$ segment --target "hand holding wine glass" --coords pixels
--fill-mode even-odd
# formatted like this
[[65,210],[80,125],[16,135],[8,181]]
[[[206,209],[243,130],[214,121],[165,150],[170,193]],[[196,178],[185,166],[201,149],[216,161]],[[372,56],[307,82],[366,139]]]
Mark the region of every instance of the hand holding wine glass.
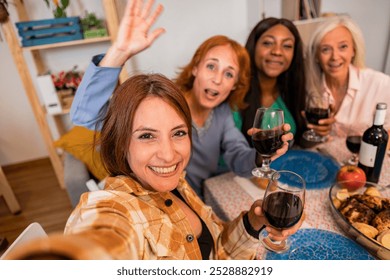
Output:
[[[319,125],[319,120],[326,119],[330,117],[330,109],[329,96],[327,95],[322,96],[314,94],[308,94],[306,101],[305,116],[308,123],[314,125]],[[317,134],[313,129],[309,129],[303,133],[303,138],[308,141],[318,143],[326,141],[327,137]]]
[[278,109],[266,108],[262,107],[257,109],[254,121],[253,128],[252,141],[253,145],[257,152],[262,158],[262,167],[253,169],[252,174],[257,177],[266,177],[270,178],[272,174],[275,170],[270,168],[271,157],[275,154],[277,150],[283,146],[283,142],[281,138],[284,134],[283,129],[284,119],[284,115],[282,110]]
[[[283,170],[274,172],[267,186],[262,205],[262,210],[270,225],[278,229],[284,229],[291,228],[299,222],[302,216],[305,202],[306,183],[301,176],[291,171],[287,171]],[[267,231],[264,228],[259,235],[260,242],[269,250],[278,253],[282,253],[286,251],[290,248],[290,242],[288,238],[282,241],[275,241],[270,238]]]

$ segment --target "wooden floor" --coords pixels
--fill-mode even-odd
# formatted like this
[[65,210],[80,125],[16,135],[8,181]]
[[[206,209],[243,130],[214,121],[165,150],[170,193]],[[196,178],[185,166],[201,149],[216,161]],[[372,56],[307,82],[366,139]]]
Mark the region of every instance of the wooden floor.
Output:
[[71,204],[65,190],[61,189],[58,183],[53,169],[50,160],[47,158],[9,166],[2,166],[4,172],[9,182],[22,209],[21,213],[15,215],[10,212],[2,196],[0,198],[0,237],[6,237],[10,245],[22,231],[32,222],[39,222],[47,233],[63,231],[66,221],[72,210]]

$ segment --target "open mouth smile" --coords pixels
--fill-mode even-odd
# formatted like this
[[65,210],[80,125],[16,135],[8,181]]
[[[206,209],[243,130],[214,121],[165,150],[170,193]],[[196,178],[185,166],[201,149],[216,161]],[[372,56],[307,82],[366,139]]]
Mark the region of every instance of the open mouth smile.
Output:
[[334,69],[336,69],[342,66],[342,63],[336,63],[338,64],[334,63],[330,63],[332,64],[328,64],[329,68]]
[[266,63],[271,66],[282,66],[283,64],[283,62],[282,61],[268,60],[267,59]]
[[219,95],[219,93],[220,92],[216,91],[210,89],[206,89],[205,91],[207,95],[209,95],[213,97],[215,97]]
[[169,174],[175,171],[177,167],[177,164],[174,165],[169,167],[162,167],[152,166],[148,166],[152,171],[158,174],[165,175],[165,174]]

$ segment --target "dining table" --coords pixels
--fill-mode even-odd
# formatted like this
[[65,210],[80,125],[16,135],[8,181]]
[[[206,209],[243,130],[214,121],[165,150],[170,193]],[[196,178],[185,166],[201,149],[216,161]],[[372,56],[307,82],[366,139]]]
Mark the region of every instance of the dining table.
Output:
[[[339,169],[352,154],[346,148],[345,138],[335,138],[306,149],[293,147],[284,155],[275,160],[270,166],[277,170],[288,169],[302,175],[307,183],[305,202],[305,219],[301,227],[296,234],[300,232],[299,241],[304,239],[306,250],[312,251],[309,255],[301,257],[308,252],[301,252],[300,259],[333,259],[333,256],[325,254],[323,249],[317,250],[310,247],[320,240],[338,246],[348,239],[346,234],[337,223],[331,211],[329,193],[332,186],[336,181],[336,175]],[[254,201],[263,198],[265,190],[265,186],[261,187],[253,180],[235,175],[232,171],[207,179],[204,184],[204,197],[205,203],[212,207],[215,213],[224,221],[229,221],[235,218],[243,211],[249,210]],[[390,183],[390,155],[386,154],[383,162],[382,169],[378,185],[387,187]],[[267,251],[263,246],[259,246],[256,259],[289,259],[293,255],[281,256]],[[360,248],[356,256],[350,255],[344,258],[375,259],[369,254],[361,251],[362,247],[350,239],[348,240]],[[283,158],[289,154],[290,161]],[[312,245],[306,245],[310,241]]]

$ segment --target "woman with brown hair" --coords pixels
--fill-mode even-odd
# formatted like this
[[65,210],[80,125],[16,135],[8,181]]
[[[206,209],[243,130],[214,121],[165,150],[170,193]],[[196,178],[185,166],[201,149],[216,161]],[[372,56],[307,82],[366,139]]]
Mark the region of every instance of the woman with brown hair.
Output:
[[260,200],[255,201],[249,211],[244,211],[235,219],[227,223],[221,222],[209,206],[206,206],[184,179],[184,173],[191,156],[191,136],[192,130],[191,113],[186,100],[177,86],[170,80],[159,74],[141,75],[130,77],[115,91],[102,125],[100,143],[103,161],[110,175],[106,180],[105,190],[83,193],[79,203],[67,221],[64,235],[54,235],[44,239],[34,240],[29,244],[20,247],[8,258],[13,259],[134,259],[146,260],[167,259],[195,260],[204,259],[254,259],[259,245],[258,236],[259,230],[265,227],[275,240],[284,240],[287,236],[296,232],[302,221],[292,228],[281,231],[266,226],[266,219],[262,212]]
[[[204,180],[218,174],[218,161],[221,154],[230,170],[241,176],[250,176],[255,164],[256,151],[250,147],[242,134],[235,126],[231,112],[232,108],[241,108],[243,104],[243,97],[249,86],[249,57],[244,47],[226,36],[217,35],[208,39],[200,45],[189,64],[185,66],[175,81],[183,92],[191,112],[193,130],[192,139],[192,156],[187,168],[186,179],[198,194],[202,197],[202,186]],[[121,68],[128,59],[150,46],[155,39],[165,31],[161,27],[149,33],[152,24],[163,10],[160,4],[152,14],[151,9],[152,1],[148,1],[146,5],[142,8],[142,1],[129,2],[116,40],[105,55],[95,57],[86,72],[76,94],[71,110],[71,117],[74,124],[87,127],[91,129],[95,129],[99,114],[103,108],[103,113],[116,86]],[[287,152],[288,141],[292,139],[292,134],[288,133],[282,137],[284,144],[277,152],[277,156]],[[286,125],[285,129],[289,130],[290,126]]]

